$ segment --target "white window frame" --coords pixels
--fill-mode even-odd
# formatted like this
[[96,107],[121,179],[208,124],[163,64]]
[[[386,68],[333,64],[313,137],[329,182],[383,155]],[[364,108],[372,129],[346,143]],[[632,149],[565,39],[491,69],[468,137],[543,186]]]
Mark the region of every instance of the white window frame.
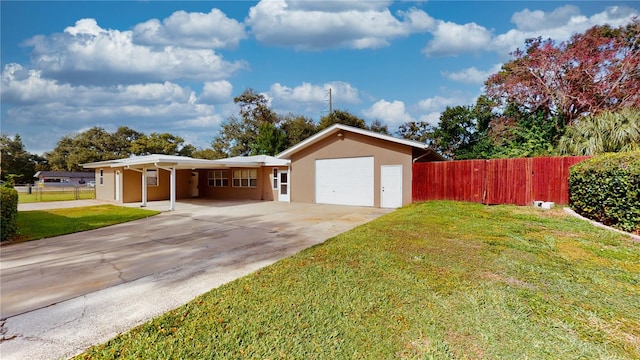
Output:
[[208,172],[208,187],[229,187],[229,181],[228,170],[212,170]]
[[257,188],[257,169],[239,169],[232,171],[232,187],[249,188]]
[[146,175],[146,185],[151,187],[155,187],[159,186],[159,178],[158,169],[145,169]]
[[278,190],[278,180],[279,170],[276,168],[275,167],[272,171],[272,178],[271,176],[272,188],[274,190]]
[[104,185],[104,169],[99,169],[99,185],[102,186]]

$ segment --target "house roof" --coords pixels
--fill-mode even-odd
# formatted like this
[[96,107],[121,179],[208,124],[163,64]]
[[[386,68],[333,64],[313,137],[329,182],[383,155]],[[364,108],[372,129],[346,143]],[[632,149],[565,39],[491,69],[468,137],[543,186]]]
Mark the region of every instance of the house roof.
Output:
[[72,172],[52,171],[39,171],[34,174],[33,178],[56,177],[81,178],[88,177],[92,177],[95,175],[91,172]]
[[427,145],[423,143],[411,140],[397,138],[392,136],[341,124],[335,124],[330,127],[302,141],[277,155],[276,157],[280,159],[290,159],[292,155],[305,148],[333,135],[343,131],[355,133],[390,142],[421,149],[429,151],[438,157],[444,160],[442,156],[436,152]]
[[291,161],[284,159],[279,159],[275,157],[267,155],[256,155],[254,156],[240,156],[217,160],[213,160],[214,162],[226,165],[227,166],[244,166],[248,165],[259,166],[287,166]]
[[203,159],[198,159],[182,156],[155,154],[134,157],[82,164],[83,168],[93,168],[91,169],[111,167],[111,168],[120,167],[138,168],[147,167],[174,167],[179,169],[212,168],[241,167],[278,166],[286,166],[289,162],[288,160],[280,159],[271,156],[263,155],[243,157],[235,157],[224,159],[213,160]]

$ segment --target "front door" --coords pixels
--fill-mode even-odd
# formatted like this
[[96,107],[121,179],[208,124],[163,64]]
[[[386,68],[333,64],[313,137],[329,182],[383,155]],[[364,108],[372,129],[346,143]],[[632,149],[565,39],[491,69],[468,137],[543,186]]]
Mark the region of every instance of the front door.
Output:
[[191,193],[192,197],[198,197],[199,195],[199,190],[198,186],[199,174],[198,172],[192,172],[191,177]]
[[280,170],[278,173],[278,201],[289,202],[290,200],[290,196],[288,176],[289,172],[286,170]]
[[381,165],[381,208],[397,208],[402,206],[402,165]]

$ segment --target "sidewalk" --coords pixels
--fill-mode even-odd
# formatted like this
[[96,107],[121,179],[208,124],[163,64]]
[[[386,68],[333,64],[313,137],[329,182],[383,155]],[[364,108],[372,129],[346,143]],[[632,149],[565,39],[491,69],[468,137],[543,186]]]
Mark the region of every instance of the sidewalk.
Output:
[[72,200],[70,201],[63,201],[41,202],[18,204],[18,211],[46,210],[50,209],[82,207],[89,206],[102,205],[107,203],[101,201],[95,200]]

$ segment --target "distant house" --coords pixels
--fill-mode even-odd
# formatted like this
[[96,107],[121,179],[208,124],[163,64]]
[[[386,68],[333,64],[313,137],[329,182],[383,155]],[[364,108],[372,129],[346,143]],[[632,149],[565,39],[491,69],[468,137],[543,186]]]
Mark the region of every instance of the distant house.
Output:
[[95,180],[95,176],[94,172],[70,172],[48,171],[38,171],[34,176],[39,184],[44,184],[45,187],[50,185],[53,186],[61,186],[68,185],[66,186],[86,185],[87,182]]

